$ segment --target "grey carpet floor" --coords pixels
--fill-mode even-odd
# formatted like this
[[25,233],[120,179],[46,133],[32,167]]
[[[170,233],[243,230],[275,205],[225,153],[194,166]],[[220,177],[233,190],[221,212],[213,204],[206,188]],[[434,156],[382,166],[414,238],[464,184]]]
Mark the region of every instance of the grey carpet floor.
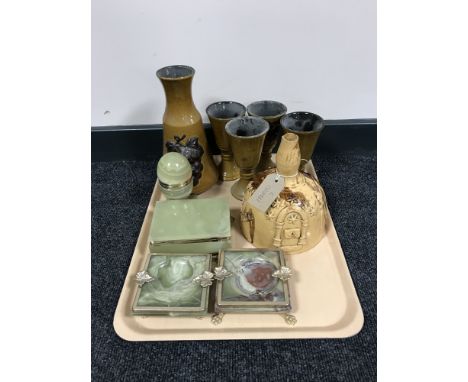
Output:
[[197,341],[185,342],[133,343],[120,339],[114,331],[112,322],[115,309],[155,181],[155,162],[132,161],[92,163],[92,377],[94,381],[326,381],[376,381],[376,329],[377,325],[376,296],[376,150],[356,150],[337,153],[316,153],[314,159],[317,173],[326,192],[330,209],[365,316],[365,323],[361,332],[354,337],[336,340]]

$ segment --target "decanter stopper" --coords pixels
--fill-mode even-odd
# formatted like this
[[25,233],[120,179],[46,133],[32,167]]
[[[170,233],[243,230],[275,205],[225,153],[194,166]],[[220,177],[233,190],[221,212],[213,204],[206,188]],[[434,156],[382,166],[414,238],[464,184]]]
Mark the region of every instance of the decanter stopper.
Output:
[[301,160],[299,144],[299,139],[297,135],[293,133],[287,133],[282,136],[280,145],[277,153],[276,160],[278,174],[287,177],[293,176],[297,175]]

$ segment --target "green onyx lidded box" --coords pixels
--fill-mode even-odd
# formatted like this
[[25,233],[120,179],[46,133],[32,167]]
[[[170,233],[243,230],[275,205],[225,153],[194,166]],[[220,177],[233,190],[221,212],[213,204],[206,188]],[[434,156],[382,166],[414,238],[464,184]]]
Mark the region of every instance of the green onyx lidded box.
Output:
[[195,315],[199,316],[208,314],[209,287],[212,283],[211,262],[211,254],[149,254],[144,269],[137,273],[135,281],[138,285],[132,309],[133,314],[140,315],[163,315],[180,316]]
[[150,241],[149,248],[152,253],[160,252],[171,253],[216,253],[221,250],[230,248],[231,239],[230,213],[228,200],[224,198],[205,198],[201,199],[167,200],[157,202],[154,211],[150,232]]
[[217,278],[215,309],[216,313],[286,313],[291,310],[288,280],[291,276],[292,272],[286,265],[285,259],[282,251],[273,249],[242,249],[236,250],[232,249],[219,252],[218,266],[215,270],[215,275],[223,275]]

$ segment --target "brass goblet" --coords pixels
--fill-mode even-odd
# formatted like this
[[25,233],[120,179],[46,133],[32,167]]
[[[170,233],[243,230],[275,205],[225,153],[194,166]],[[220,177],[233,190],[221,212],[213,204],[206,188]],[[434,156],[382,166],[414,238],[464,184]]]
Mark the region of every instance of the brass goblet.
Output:
[[287,107],[283,104],[276,101],[264,100],[251,103],[247,107],[247,115],[261,117],[269,123],[270,128],[266,136],[259,164],[256,171],[257,173],[275,167],[275,165],[271,158],[272,151],[276,145],[281,131],[280,121],[281,117],[285,115],[287,111]]
[[229,145],[229,140],[225,130],[225,125],[234,118],[244,116],[246,112],[246,107],[237,102],[229,101],[222,101],[211,104],[206,108],[206,112],[209,118],[214,134],[216,143],[220,149],[222,159],[219,165],[219,170],[220,178],[224,181],[229,181],[239,179],[239,169],[233,159],[232,152]]
[[233,119],[226,124],[225,128],[234,157],[234,159],[240,169],[240,179],[231,187],[231,193],[237,200],[242,200],[246,187],[255,174],[255,170],[259,162],[262,149],[266,135],[269,129],[269,124],[263,118],[246,116]]
[[281,118],[280,123],[285,134],[286,133],[293,133],[299,136],[299,144],[301,155],[301,163],[300,170],[303,170],[305,165],[311,158],[320,135],[324,127],[324,122],[322,117],[310,112],[293,112],[287,114]]

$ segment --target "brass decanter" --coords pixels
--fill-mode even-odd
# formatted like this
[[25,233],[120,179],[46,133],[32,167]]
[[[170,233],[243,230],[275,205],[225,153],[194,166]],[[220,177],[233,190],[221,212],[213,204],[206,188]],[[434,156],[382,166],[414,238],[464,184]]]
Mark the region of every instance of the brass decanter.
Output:
[[[326,225],[328,213],[325,194],[318,181],[308,174],[299,171],[301,160],[297,134],[288,133],[282,136],[281,143],[276,156],[277,169],[270,169],[256,175],[246,189],[241,209],[241,229],[245,238],[257,248],[280,248],[287,254],[297,254],[305,251],[317,245],[326,233]],[[254,193],[260,186],[267,176],[275,173],[277,177],[284,177],[284,187],[265,213],[248,202]]]

